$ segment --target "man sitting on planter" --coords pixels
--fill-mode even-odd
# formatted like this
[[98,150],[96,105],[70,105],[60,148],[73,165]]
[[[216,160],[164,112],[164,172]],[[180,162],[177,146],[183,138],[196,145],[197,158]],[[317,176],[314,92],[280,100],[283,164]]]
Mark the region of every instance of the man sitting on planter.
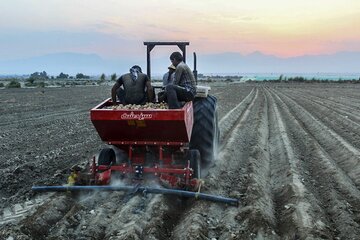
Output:
[[137,65],[133,65],[135,66],[131,67],[129,73],[122,75],[116,82],[112,88],[111,93],[113,104],[116,104],[116,95],[121,104],[144,104],[153,100],[153,91],[150,80],[147,75],[142,73],[142,69]]
[[194,74],[188,66],[188,65],[183,62],[183,57],[180,52],[174,52],[170,55],[170,59],[172,63],[176,68],[175,73],[175,78],[173,84],[169,84],[165,87],[165,91],[169,108],[170,109],[177,109],[182,107],[180,103],[182,101],[188,102],[193,100],[195,96],[196,92],[196,86]]

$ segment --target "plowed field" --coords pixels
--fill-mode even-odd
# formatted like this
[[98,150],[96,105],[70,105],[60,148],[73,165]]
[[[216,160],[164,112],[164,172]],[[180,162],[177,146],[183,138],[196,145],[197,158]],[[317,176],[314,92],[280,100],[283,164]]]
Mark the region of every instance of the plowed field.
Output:
[[311,239],[359,239],[360,233],[360,86],[348,84],[213,84],[211,93],[218,98],[219,125],[221,133],[217,161],[203,173],[205,183],[202,192],[238,198],[240,203],[238,207],[217,203],[150,194],[130,196],[120,192],[108,192],[74,195],[63,193],[34,194],[31,190],[31,185],[49,185],[66,183],[69,167],[76,163],[84,164],[104,146],[89,120],[89,110],[110,95],[110,87],[78,87],[70,88],[1,90],[0,97],[0,177],[0,239]]

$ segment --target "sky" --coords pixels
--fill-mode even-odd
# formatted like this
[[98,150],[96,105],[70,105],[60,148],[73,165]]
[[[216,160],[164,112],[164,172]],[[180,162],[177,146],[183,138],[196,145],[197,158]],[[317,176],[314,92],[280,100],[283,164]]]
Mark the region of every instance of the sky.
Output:
[[[0,0],[0,60],[12,60],[63,52],[94,53],[106,59],[121,57],[135,57],[144,56],[145,50],[144,41],[190,41],[189,50],[204,54],[231,52],[249,54],[256,51],[281,57],[290,57],[306,55],[330,54],[342,51],[360,51],[360,0],[246,0],[142,0],[125,1],[121,0]],[[168,53],[168,50],[159,49],[159,55]]]

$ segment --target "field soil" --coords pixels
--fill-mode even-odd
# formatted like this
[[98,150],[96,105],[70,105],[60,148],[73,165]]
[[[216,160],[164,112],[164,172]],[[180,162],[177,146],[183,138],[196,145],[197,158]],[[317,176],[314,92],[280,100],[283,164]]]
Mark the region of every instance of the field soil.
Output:
[[360,86],[353,84],[305,84],[268,83],[258,84],[212,83],[211,95],[217,96],[220,133],[220,142],[216,161],[203,172],[204,185],[201,192],[239,199],[239,207],[218,203],[153,194],[131,195],[120,192],[95,192],[87,194],[53,193],[33,193],[30,187],[34,185],[61,185],[66,183],[70,167],[76,164],[83,166],[106,145],[101,141],[89,118],[89,110],[110,95],[110,86],[32,89],[0,89],[0,177],[0,239],[213,239],[359,239],[360,233]]

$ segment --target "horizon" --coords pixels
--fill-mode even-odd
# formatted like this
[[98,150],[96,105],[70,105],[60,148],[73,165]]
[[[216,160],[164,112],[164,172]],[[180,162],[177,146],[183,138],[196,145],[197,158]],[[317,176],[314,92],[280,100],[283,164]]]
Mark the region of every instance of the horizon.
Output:
[[[216,73],[197,73],[200,75],[200,79],[205,78],[224,78],[228,77],[241,78],[242,81],[249,80],[276,80],[281,77],[284,79],[289,78],[302,77],[306,80],[316,79],[317,80],[360,80],[360,71],[352,73],[340,72],[321,72],[315,73],[293,72],[250,72]],[[8,75],[4,74],[0,74],[0,80],[7,79],[13,77],[20,79],[26,80],[26,78],[30,76],[30,72],[29,74],[10,74]],[[154,73],[151,80],[162,81],[163,73]],[[49,77],[48,81],[56,81],[56,75],[47,74]],[[95,75],[89,75],[91,80],[97,80],[101,74]],[[107,80],[111,79],[110,78],[110,74],[105,75]],[[74,75],[69,75],[69,77],[75,77],[75,73]],[[68,80],[76,80],[75,78],[71,79]],[[54,79],[49,78],[54,77]]]
[[[225,75],[236,73],[251,73],[262,74],[266,73],[287,74],[299,73],[303,74],[342,73],[345,75],[349,73],[355,74],[359,72],[360,52],[339,52],[334,54],[314,55],[305,55],[301,57],[294,57],[280,58],[273,55],[266,55],[258,51],[253,53],[245,55],[238,53],[226,53],[197,55],[197,69],[198,73],[210,75],[214,75],[218,73]],[[138,65],[142,67],[144,73],[147,72],[146,63],[146,55],[139,57],[122,57],[110,59],[105,59],[96,54],[88,54],[70,53],[63,53],[49,54],[42,56],[20,60],[6,61],[0,61],[0,74],[5,75],[25,75],[37,72],[45,71],[50,75],[56,76],[62,72],[71,75],[82,73],[95,76],[103,73],[107,75],[115,73],[118,75],[128,72],[130,67],[134,65]],[[154,57],[152,53],[151,70],[152,74],[158,76],[166,72],[169,65],[169,60],[168,55]],[[186,62],[193,69],[193,57],[189,53]]]

